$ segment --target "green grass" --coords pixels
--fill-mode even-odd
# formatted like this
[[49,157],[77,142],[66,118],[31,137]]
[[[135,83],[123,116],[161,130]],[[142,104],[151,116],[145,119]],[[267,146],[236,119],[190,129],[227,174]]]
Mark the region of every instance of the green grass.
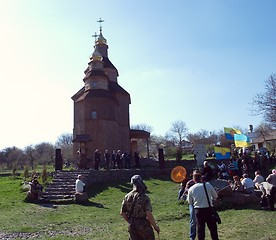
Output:
[[[33,171],[29,166],[29,174],[34,173],[32,172],[41,173],[43,170],[44,165],[36,165]],[[12,169],[1,169],[0,167],[0,174],[11,174],[13,173]],[[52,165],[47,165],[46,168],[47,166],[47,171],[49,172],[53,172],[55,171],[55,167]],[[24,171],[24,169],[19,169],[19,167],[16,171],[17,174],[22,174]],[[72,166],[65,168],[64,166],[63,170],[73,170],[74,168],[74,166]]]
[[[115,240],[128,239],[127,224],[119,214],[122,201],[125,194],[131,190],[131,185],[127,182],[123,182],[107,184],[98,184],[93,186],[88,189],[90,203],[81,205],[79,204],[37,204],[24,202],[26,192],[21,191],[22,178],[4,177],[0,177],[0,210],[1,214],[0,223],[0,232],[22,232],[34,234],[41,234],[35,239],[70,239],[74,240],[83,239],[111,239]],[[179,188],[179,184],[172,182],[167,175],[156,179],[146,179],[145,182],[148,187],[148,195],[151,199],[154,217],[161,230],[160,239],[173,240],[188,239],[189,233],[189,213],[187,204],[180,203],[176,201]],[[263,211],[259,210],[257,205],[252,205],[241,208],[219,211],[222,220],[222,224],[218,226],[219,236],[221,240],[248,240],[276,238],[276,212]],[[206,239],[210,239],[209,231],[206,229]]]

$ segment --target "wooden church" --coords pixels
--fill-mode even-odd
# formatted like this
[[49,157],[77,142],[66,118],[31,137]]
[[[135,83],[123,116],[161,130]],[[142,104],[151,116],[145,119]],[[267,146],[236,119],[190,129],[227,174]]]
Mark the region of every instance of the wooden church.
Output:
[[[72,98],[74,102],[74,118],[73,143],[74,159],[82,159],[83,165],[86,158],[94,159],[94,153],[97,148],[103,155],[106,148],[111,155],[113,150],[121,150],[121,152],[131,152],[131,135],[129,119],[129,114],[130,94],[118,84],[118,71],[108,57],[108,47],[107,42],[102,33],[102,28],[100,25],[100,32],[95,41],[94,51],[90,57],[87,69],[84,71],[85,75],[83,79],[84,85]],[[133,134],[139,134],[133,137],[141,138],[141,132],[134,131]],[[146,133],[146,139],[150,135]],[[135,146],[135,138],[133,143]]]

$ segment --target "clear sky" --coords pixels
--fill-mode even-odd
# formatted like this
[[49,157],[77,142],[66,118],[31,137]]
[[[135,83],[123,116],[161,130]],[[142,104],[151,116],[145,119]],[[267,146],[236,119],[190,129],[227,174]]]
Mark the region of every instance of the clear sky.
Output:
[[1,111],[0,126],[0,150],[12,146],[23,148],[28,145],[43,142],[54,142],[61,133],[73,131],[73,102],[71,98],[83,85],[84,73],[94,46],[93,34],[99,31],[98,18],[104,19],[103,34],[109,46],[109,58],[119,71],[118,83],[131,94],[130,117],[131,125],[144,123],[153,127],[153,135],[165,135],[173,121],[180,120],[184,121],[192,134],[204,128],[209,131],[221,130],[225,127],[240,126],[246,129],[250,123],[256,126],[261,122],[262,118],[250,115],[250,103],[256,94],[263,91],[264,82],[271,74],[276,72],[276,42],[275,19],[276,1],[272,0],[188,0],[149,0],[130,1],[126,0],[95,1],[91,0],[0,0],[0,31],[1,35],[0,54],[0,107]]

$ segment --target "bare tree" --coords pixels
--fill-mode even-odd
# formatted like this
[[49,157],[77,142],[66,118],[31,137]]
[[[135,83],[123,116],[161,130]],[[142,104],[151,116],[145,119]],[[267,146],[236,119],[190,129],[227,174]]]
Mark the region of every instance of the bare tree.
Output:
[[276,127],[276,75],[272,74],[269,78],[269,79],[265,81],[265,92],[263,93],[258,93],[253,100],[252,105],[253,103],[252,114],[255,115],[263,115],[264,119],[274,127]]
[[257,125],[256,132],[259,133],[263,138],[265,142],[266,140],[266,135],[268,135],[271,131],[272,129],[269,124],[265,123],[261,123],[258,127]]
[[73,134],[71,133],[64,133],[59,136],[57,141],[56,142],[56,146],[62,149],[63,158],[66,164],[73,162]]
[[55,162],[54,161],[54,147],[51,143],[43,142],[36,145],[35,144],[35,149],[38,155],[38,159],[39,163],[43,165],[51,163]]
[[12,166],[15,164],[19,164],[23,169],[23,167],[26,163],[27,159],[26,156],[22,150],[16,147],[8,147],[2,151],[3,161],[6,162],[7,166],[8,169],[12,169]]
[[182,149],[183,143],[188,134],[188,129],[185,122],[180,120],[178,120],[173,122],[169,131],[169,132],[166,133],[166,138],[172,142],[177,148],[177,160],[181,160],[182,158]]
[[5,165],[7,161],[6,158],[4,151],[0,151],[0,166],[1,168]]
[[182,144],[186,137],[188,133],[188,128],[186,127],[186,123],[180,120],[173,122],[171,126],[170,131],[166,134],[177,146],[181,148],[182,146]]
[[73,134],[71,133],[62,133],[58,138],[56,142],[56,144],[58,147],[67,146],[73,145]]
[[187,136],[188,141],[194,144],[203,144],[216,145],[218,143],[219,137],[219,133],[213,132],[209,132],[206,130],[201,129],[201,130],[193,134],[192,133]]
[[153,127],[144,123],[141,124],[133,125],[132,124],[131,129],[138,130],[142,130],[146,131],[150,133],[153,131]]
[[29,159],[32,170],[34,170],[34,164],[35,160],[38,156],[38,154],[36,150],[33,145],[31,145],[27,146],[24,150],[24,151],[26,154],[28,159]]

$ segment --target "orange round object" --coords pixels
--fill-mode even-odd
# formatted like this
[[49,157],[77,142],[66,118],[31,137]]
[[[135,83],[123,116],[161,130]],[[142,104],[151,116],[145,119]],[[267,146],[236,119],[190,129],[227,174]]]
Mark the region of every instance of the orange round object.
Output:
[[186,177],[187,173],[185,168],[181,166],[178,166],[174,168],[171,172],[171,179],[175,182],[182,182]]

